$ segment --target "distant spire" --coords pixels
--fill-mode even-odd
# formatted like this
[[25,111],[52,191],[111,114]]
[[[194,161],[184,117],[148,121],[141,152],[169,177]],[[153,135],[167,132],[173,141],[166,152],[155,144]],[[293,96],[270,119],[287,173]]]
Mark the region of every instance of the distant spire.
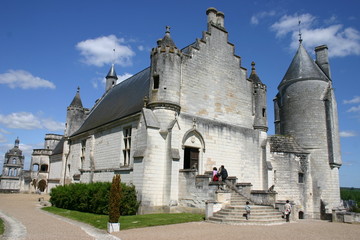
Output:
[[20,143],[19,137],[17,137],[17,139],[15,141],[15,147],[19,147],[19,143]]
[[301,25],[301,21],[300,18],[298,22],[299,30],[299,35],[298,33],[299,37],[299,43],[302,44],[302,40]]
[[80,88],[78,85],[76,95],[74,97],[70,105],[68,106],[71,107],[78,107],[83,108],[82,102],[80,96]]

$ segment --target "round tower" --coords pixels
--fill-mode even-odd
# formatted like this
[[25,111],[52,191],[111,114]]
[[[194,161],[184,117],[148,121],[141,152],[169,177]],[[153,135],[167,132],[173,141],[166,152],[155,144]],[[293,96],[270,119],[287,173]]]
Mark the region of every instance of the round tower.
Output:
[[252,69],[251,73],[248,79],[252,81],[253,85],[253,96],[254,102],[253,106],[255,118],[254,116],[254,129],[258,129],[266,132],[268,130],[267,121],[267,114],[266,93],[266,85],[262,83],[256,72],[255,67],[255,62],[251,62]]
[[181,64],[182,52],[177,48],[170,35],[170,27],[167,26],[165,36],[157,42],[157,47],[153,48],[151,54],[151,74],[149,98],[149,102],[148,106],[152,109],[170,109],[179,112],[180,110],[180,95],[181,73]]
[[[340,202],[340,193],[338,169],[341,165],[336,103],[332,87],[329,71],[329,66],[325,69],[311,58],[303,46],[300,41],[299,47],[283,79],[278,87],[279,92],[275,99],[275,105],[276,125],[277,133],[293,136],[298,144],[303,148],[310,153],[309,167],[312,181],[312,185],[309,190],[310,194],[309,198],[313,199],[314,218],[319,218],[322,213],[319,209],[325,209],[326,213],[330,213],[332,208],[338,206]],[[322,61],[328,63],[327,59]]]
[[69,137],[72,134],[77,130],[78,130],[84,121],[86,114],[85,109],[82,104],[79,91],[81,90],[78,86],[77,92],[71,103],[67,108],[67,113],[65,131],[65,137]]

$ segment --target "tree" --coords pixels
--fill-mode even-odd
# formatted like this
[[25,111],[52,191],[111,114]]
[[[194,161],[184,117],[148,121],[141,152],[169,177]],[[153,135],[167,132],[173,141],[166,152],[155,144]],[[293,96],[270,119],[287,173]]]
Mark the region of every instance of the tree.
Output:
[[122,188],[121,187],[121,180],[120,175],[116,174],[113,178],[110,190],[109,203],[109,223],[118,223],[120,216],[120,201]]

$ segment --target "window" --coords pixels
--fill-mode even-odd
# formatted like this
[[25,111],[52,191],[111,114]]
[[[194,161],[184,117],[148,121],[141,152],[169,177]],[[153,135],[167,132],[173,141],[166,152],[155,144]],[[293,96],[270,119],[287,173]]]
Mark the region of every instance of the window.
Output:
[[47,172],[48,170],[48,165],[44,164],[42,166],[41,164],[40,171],[41,172]]
[[12,164],[16,164],[17,162],[16,158],[13,158],[12,160]]
[[154,75],[153,78],[153,83],[154,81],[153,88],[154,89],[158,89],[159,87],[159,75]]
[[266,109],[264,108],[262,108],[262,117],[265,117],[266,115]]
[[300,172],[299,171],[298,178],[298,183],[304,183],[304,174]]
[[86,147],[86,140],[82,140],[81,143],[81,154],[80,158],[81,162],[81,168],[83,168],[84,163],[85,159]]
[[124,128],[123,133],[123,142],[124,140],[123,155],[124,160],[123,164],[124,166],[128,166],[130,162],[130,158],[131,144],[131,131],[132,131],[131,127],[127,128]]

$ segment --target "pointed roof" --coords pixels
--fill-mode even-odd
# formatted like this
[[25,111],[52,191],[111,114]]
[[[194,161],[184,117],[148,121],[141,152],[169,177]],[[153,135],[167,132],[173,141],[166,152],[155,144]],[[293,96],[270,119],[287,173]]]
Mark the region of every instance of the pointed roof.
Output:
[[114,65],[113,63],[106,77],[106,79],[111,78],[118,79],[117,75],[115,71]]
[[255,67],[255,63],[254,60],[251,64],[252,68],[251,74],[250,74],[249,78],[253,83],[258,84],[256,83],[261,83],[262,85],[262,83],[256,72]]
[[299,48],[298,49],[287,71],[278,88],[283,85],[293,80],[307,80],[312,79],[328,81],[329,80],[326,76],[320,69],[313,60],[300,42]]
[[162,40],[158,41],[158,47],[172,47],[176,48],[176,46],[170,35],[170,27],[168,26],[166,26],[166,30],[165,35]]
[[80,90],[79,86],[77,89],[77,92],[74,98],[69,106],[70,107],[78,107],[82,108],[83,107],[79,92]]

